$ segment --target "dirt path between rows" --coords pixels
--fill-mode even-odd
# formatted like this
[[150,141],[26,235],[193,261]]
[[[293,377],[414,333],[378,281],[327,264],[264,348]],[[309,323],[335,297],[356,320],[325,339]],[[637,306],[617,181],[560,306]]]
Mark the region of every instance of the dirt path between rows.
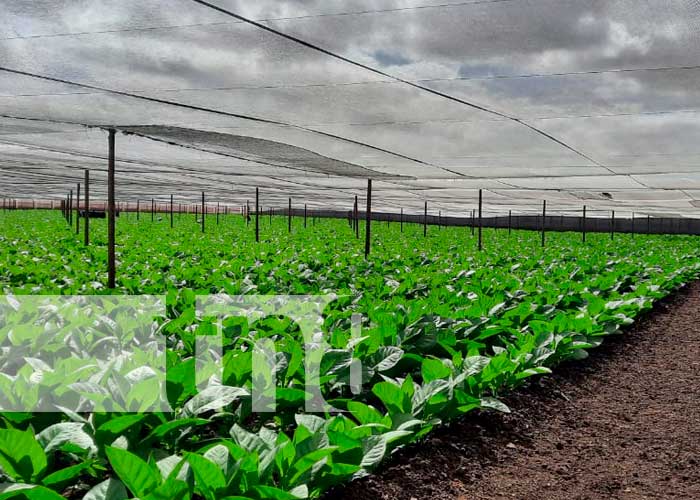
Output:
[[507,415],[488,413],[476,414],[435,432],[424,443],[401,450],[378,475],[357,481],[329,495],[332,500],[475,500],[498,499],[576,500],[621,499],[700,499],[700,283],[694,283],[656,306],[655,310],[622,336],[610,338],[586,360],[561,366],[554,375],[545,377],[505,399],[514,413]]

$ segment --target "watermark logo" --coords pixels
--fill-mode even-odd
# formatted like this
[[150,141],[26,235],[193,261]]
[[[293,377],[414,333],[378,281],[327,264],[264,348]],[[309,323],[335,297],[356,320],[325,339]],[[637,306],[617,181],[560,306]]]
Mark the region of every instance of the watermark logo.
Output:
[[[162,325],[166,320],[165,296],[12,296],[0,296],[0,412],[173,412],[167,397],[167,376],[168,342],[175,346],[178,339],[168,339],[162,332]],[[280,379],[290,366],[289,352],[277,352],[278,335],[265,336],[253,329],[237,339],[235,348],[249,352],[250,378],[245,387],[230,387],[223,384],[225,357],[224,324],[232,318],[238,318],[250,326],[268,317],[287,317],[298,329],[298,334],[290,341],[296,343],[301,359],[296,361],[304,376],[294,379],[297,386],[303,382],[306,412],[339,412],[325,400],[321,389],[323,377],[342,374],[352,393],[360,393],[362,383],[362,365],[352,354],[354,346],[361,341],[361,315],[350,316],[350,337],[344,349],[331,349],[323,332],[324,310],[337,297],[333,294],[316,296],[246,295],[241,296],[215,295],[198,296],[196,303],[197,324],[213,327],[197,329],[194,350],[195,383],[198,393],[184,408],[197,407],[197,412],[217,409],[239,398],[250,398],[253,413],[276,412]],[[324,365],[324,358],[333,357],[331,369]]]

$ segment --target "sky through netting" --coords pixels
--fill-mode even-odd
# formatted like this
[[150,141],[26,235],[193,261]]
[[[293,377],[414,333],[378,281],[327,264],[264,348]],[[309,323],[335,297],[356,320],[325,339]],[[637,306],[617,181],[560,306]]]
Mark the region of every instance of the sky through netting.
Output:
[[139,0],[5,0],[0,15],[0,193],[5,197],[60,199],[91,169],[93,197],[105,197],[107,142],[105,128],[117,128],[117,201],[158,198],[194,201],[202,190],[210,201],[241,205],[260,187],[263,206],[286,206],[287,196],[313,207],[351,209],[355,194],[363,198],[367,178],[373,178],[373,206],[380,211],[422,212],[424,200],[445,215],[466,215],[475,205],[479,189],[484,189],[485,214],[535,213],[545,198],[552,213],[578,214],[585,203],[591,216],[609,211],[669,216],[698,217],[700,213],[700,0],[353,0],[349,1]]

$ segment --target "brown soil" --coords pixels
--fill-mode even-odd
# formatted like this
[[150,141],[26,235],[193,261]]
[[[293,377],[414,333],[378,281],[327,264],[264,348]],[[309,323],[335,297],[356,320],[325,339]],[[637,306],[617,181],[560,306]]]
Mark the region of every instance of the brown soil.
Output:
[[459,500],[512,499],[564,500],[633,499],[700,499],[700,283],[694,283],[656,306],[655,311],[623,335],[610,338],[586,360],[561,366],[554,375],[544,377],[504,399],[512,410],[512,414],[478,413],[432,433],[425,442],[402,450],[375,476],[356,481],[327,495],[329,500]]

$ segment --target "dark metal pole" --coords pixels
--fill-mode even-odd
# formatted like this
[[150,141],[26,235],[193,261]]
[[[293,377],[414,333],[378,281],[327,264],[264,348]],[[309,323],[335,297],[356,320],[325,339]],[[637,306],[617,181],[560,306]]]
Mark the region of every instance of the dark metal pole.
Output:
[[249,226],[250,220],[250,207],[249,200],[246,200],[245,211],[246,226]]
[[613,209],[611,216],[611,234],[610,232],[611,240],[615,239],[614,238],[615,230],[615,212]]
[[424,216],[423,223],[424,229],[423,234],[424,232],[424,238],[427,234],[427,201],[425,201],[424,206]]
[[260,210],[259,197],[259,188],[257,187],[256,186],[255,201],[256,210],[255,215],[255,234],[256,242],[259,242],[259,214]]
[[583,209],[582,230],[582,242],[585,243],[586,241],[587,219],[586,218],[586,207],[584,204]]
[[108,289],[115,289],[116,273],[115,242],[115,135],[116,133],[114,129],[110,129],[108,139],[109,152],[108,155]]
[[170,196],[170,227],[173,228],[174,226],[174,197],[172,193]]
[[509,210],[508,221],[508,233],[510,236],[512,229],[512,210]]
[[205,193],[206,192],[202,191],[201,196],[201,215],[202,213],[201,222],[201,232],[204,233],[205,231],[205,213],[206,209],[205,204]]
[[153,223],[154,219],[155,207],[155,202],[153,198],[152,197],[151,210],[151,220]]
[[545,247],[546,241],[545,225],[546,223],[546,200],[543,200],[542,216],[541,227],[541,235],[542,247]]
[[80,198],[81,184],[77,182],[77,187],[76,208],[76,235],[80,235]]
[[400,219],[400,232],[403,233],[403,223],[404,219],[403,214],[403,208],[401,208]]
[[291,196],[288,200],[288,232],[291,232],[292,226],[292,201]]
[[368,178],[367,189],[367,197],[366,214],[365,221],[366,219],[365,242],[365,258],[370,254],[371,234],[371,202],[372,184],[372,180]]
[[140,199],[137,199],[137,206],[136,210],[137,220],[138,222],[140,219]]
[[483,223],[482,216],[482,189],[480,189],[479,192],[478,216],[479,221],[478,234],[478,248],[480,252],[483,249],[482,234]]
[[[68,209],[68,217],[69,225],[72,226],[73,220],[73,190],[70,190],[69,196]],[[15,203],[15,210],[16,208],[16,201]]]
[[635,214],[636,213],[632,212],[631,221],[631,229],[632,235],[634,238],[635,232]]
[[304,228],[308,227],[307,226],[307,205],[305,202],[304,207]]
[[651,232],[651,227],[650,220],[651,218],[649,214],[647,217],[647,234],[650,234]]
[[89,209],[90,211],[89,202],[89,170],[85,170],[84,173],[85,195],[84,196],[84,215],[85,213],[84,222],[84,242],[85,246],[89,246],[89,226],[90,216]]
[[358,197],[356,194],[355,196],[353,208],[353,231],[355,234],[356,238],[359,238],[359,224],[358,215],[359,217]]
[[[220,204],[221,203],[217,202],[216,213],[216,222],[217,226],[219,224],[219,220]],[[256,210],[257,212],[257,209]]]

